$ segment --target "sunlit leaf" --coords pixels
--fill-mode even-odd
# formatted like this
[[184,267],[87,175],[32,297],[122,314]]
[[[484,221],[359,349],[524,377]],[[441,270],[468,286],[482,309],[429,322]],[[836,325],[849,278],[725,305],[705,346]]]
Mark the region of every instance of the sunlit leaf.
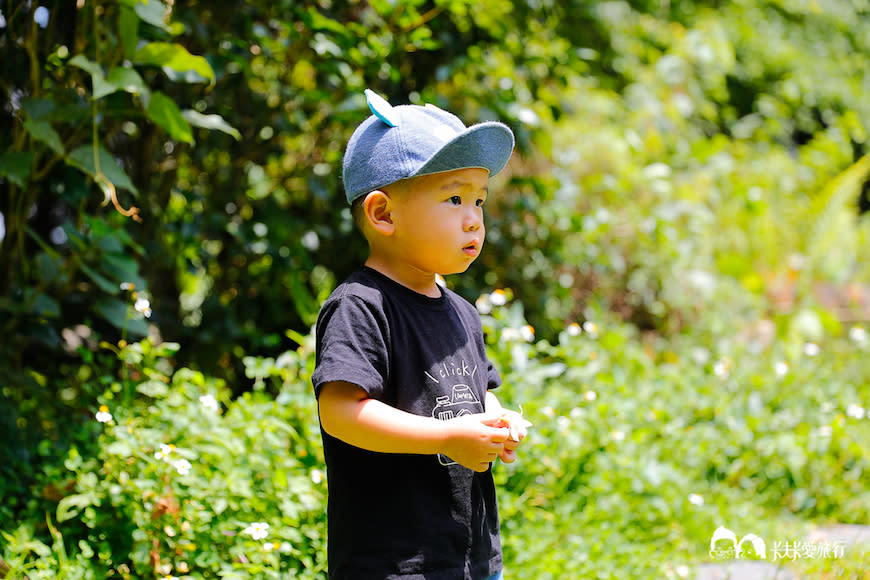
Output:
[[150,42],[139,49],[134,56],[133,61],[138,64],[161,67],[165,74],[173,80],[181,80],[192,83],[205,82],[214,82],[215,76],[212,67],[204,57],[190,54],[183,46],[174,43],[156,42]]
[[230,135],[237,140],[241,140],[241,133],[235,128],[228,123],[220,115],[212,114],[202,114],[194,110],[187,109],[181,112],[182,116],[189,124],[197,127],[221,131]]
[[139,74],[135,69],[124,67],[114,67],[100,85],[100,91],[94,91],[94,98],[98,99],[102,97],[117,91],[122,91],[137,95],[142,94],[147,95],[151,92]]
[[163,93],[158,91],[152,94],[146,110],[146,114],[149,119],[166,130],[172,138],[187,143],[194,143],[193,134],[190,126],[183,116],[174,101],[173,101]]
[[149,24],[164,30],[170,33],[170,29],[167,23],[167,6],[160,0],[148,0],[145,2],[141,1],[137,2],[134,9],[136,14],[141,19]]

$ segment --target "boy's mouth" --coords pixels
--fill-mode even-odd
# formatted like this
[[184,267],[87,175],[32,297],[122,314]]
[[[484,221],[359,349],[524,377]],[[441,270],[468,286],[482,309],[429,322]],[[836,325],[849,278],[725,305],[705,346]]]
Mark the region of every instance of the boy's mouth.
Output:
[[463,247],[463,251],[468,255],[477,256],[479,252],[479,242],[475,240]]

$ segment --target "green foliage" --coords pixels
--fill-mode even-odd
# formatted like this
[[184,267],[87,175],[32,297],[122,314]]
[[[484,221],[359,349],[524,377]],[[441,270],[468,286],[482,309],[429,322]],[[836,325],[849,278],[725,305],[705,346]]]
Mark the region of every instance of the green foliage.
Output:
[[[870,454],[862,443],[870,434],[865,391],[870,375],[863,361],[870,349],[870,339],[863,327],[853,326],[848,336],[827,338],[819,344],[724,335],[712,346],[704,335],[641,341],[635,329],[611,317],[565,327],[554,344],[536,338],[512,292],[498,291],[478,298],[492,360],[500,367],[505,383],[498,393],[503,404],[521,411],[533,424],[516,464],[495,464],[508,572],[537,578],[576,577],[624,578],[685,577],[694,565],[707,561],[711,534],[720,524],[789,542],[807,538],[811,522],[863,523],[870,515],[863,475],[870,467]],[[39,578],[63,573],[75,578],[178,576],[182,578],[233,577],[322,577],[325,565],[325,481],[315,404],[309,381],[314,366],[313,335],[292,335],[300,346],[274,359],[251,357],[244,362],[257,389],[234,399],[224,382],[170,363],[179,345],[141,341],[117,350],[126,368],[117,388],[108,389],[90,420],[99,430],[96,455],[86,458],[75,448],[48,478],[57,489],[65,490],[49,516],[46,541],[30,522],[4,533],[3,560],[14,570]],[[851,546],[847,558],[788,563],[795,568],[856,573],[866,565],[866,555]]]
[[173,369],[169,359],[179,346],[167,343],[155,347],[148,340],[123,347],[118,352],[129,378],[122,380],[121,395],[135,388],[135,394],[127,401],[112,388],[101,397],[103,404],[91,417],[102,426],[94,457],[85,457],[74,446],[59,470],[51,474],[52,483],[68,491],[59,501],[48,527],[55,542],[50,548],[32,537],[32,526],[26,525],[7,535],[4,559],[14,572],[40,578],[63,574],[76,578],[180,576],[242,578],[321,578],[325,563],[325,487],[315,407],[306,376],[300,376],[300,356],[291,351],[280,362],[282,372],[292,373],[295,380],[277,393],[253,392],[232,400],[226,384],[188,369]]
[[[370,86],[393,102],[436,103],[469,121],[502,120],[518,135],[518,153],[491,185],[485,253],[467,273],[447,281],[465,296],[504,299],[494,288],[511,288],[516,300],[488,307],[491,350],[508,380],[501,394],[537,424],[521,463],[499,468],[509,566],[533,576],[673,577],[705,555],[704,544],[719,523],[787,539],[804,534],[798,519],[856,521],[867,517],[867,496],[860,483],[868,458],[862,448],[866,342],[855,339],[870,315],[870,265],[862,258],[870,240],[870,226],[854,206],[868,194],[867,3],[847,0],[694,2],[332,1],[172,2],[157,0],[91,0],[81,3],[5,2],[0,8],[0,329],[0,497],[3,559],[32,577],[134,576],[187,564],[193,575],[318,575],[323,568],[322,485],[310,479],[319,467],[316,421],[306,382],[312,361],[310,330],[324,296],[364,258],[365,248],[344,206],[340,178],[343,144],[367,113],[361,91]],[[268,542],[290,549],[268,551],[241,531],[254,522],[270,523]],[[163,443],[192,465],[186,476],[154,455]],[[817,573],[861,571],[860,553]],[[198,397],[213,394],[223,412],[207,416]],[[161,336],[182,345],[177,351],[161,346]],[[113,423],[94,420],[103,404]],[[805,355],[806,344],[820,345],[819,355]]]

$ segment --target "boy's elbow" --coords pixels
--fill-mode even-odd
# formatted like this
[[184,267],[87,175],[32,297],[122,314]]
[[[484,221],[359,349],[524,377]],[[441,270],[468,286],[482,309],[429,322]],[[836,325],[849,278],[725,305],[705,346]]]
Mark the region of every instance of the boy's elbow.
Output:
[[365,391],[358,386],[348,383],[328,383],[322,386],[318,399],[320,422],[323,429],[326,433],[339,439],[345,439],[345,433],[348,423],[352,421],[353,416],[360,401],[367,398]]

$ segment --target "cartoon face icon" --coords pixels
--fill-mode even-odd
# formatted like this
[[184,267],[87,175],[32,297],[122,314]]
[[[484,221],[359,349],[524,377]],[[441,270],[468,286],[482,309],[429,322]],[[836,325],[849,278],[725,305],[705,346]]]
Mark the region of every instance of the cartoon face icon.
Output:
[[737,547],[737,558],[745,559],[762,560],[766,559],[766,547],[762,538],[754,534],[746,534],[740,541]]
[[736,536],[732,531],[727,528],[720,526],[715,530],[710,542],[710,556],[716,560],[724,560],[736,558],[738,546]]

